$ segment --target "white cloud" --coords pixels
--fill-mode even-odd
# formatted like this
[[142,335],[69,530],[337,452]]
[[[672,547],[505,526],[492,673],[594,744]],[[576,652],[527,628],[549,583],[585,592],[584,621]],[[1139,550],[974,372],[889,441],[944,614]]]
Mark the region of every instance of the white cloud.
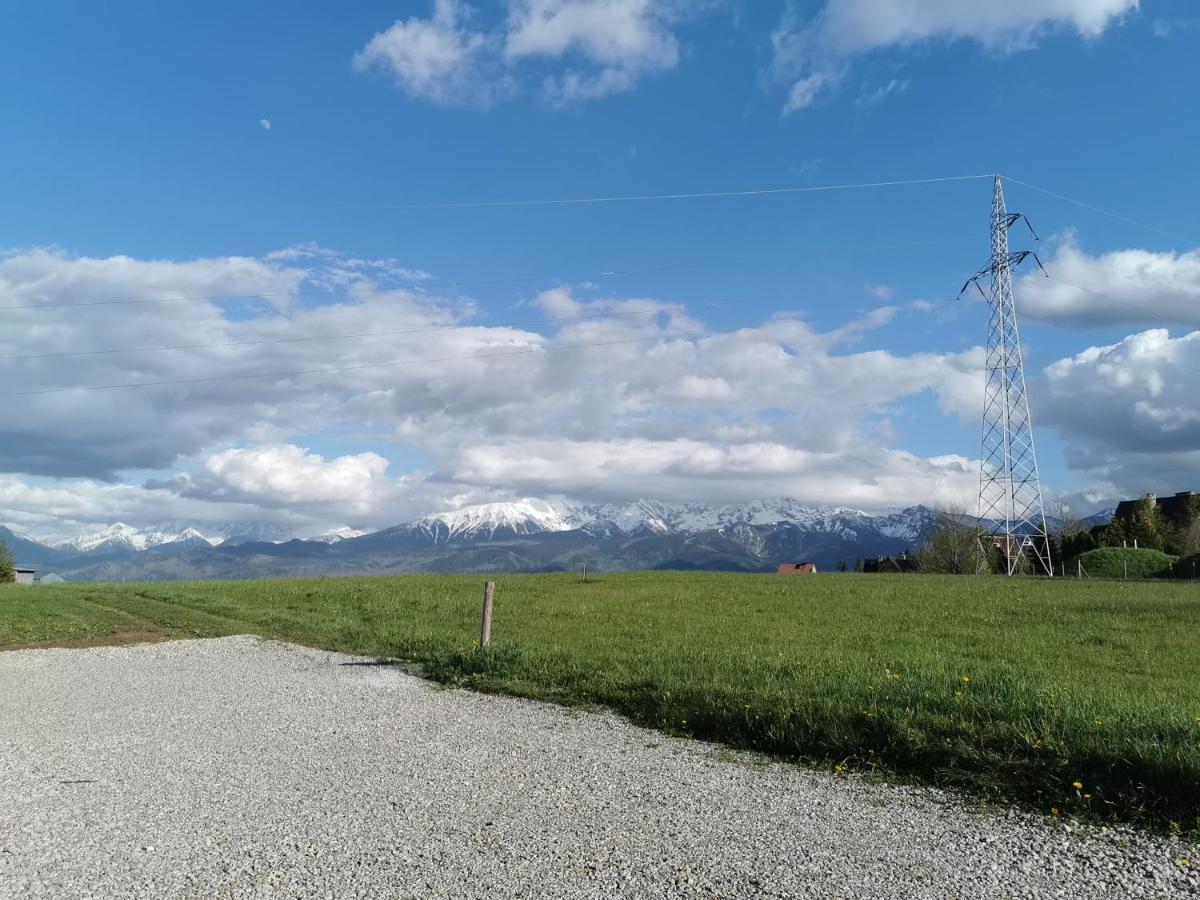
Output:
[[908,90],[910,83],[907,79],[893,78],[873,88],[863,90],[855,100],[855,105],[860,108],[867,108],[875,106],[883,102],[888,97],[904,93]]
[[1042,401],[1059,429],[1076,436],[1088,438],[1112,448],[1137,451],[1158,450],[1190,450],[1200,446],[1200,413],[1194,401],[1200,394],[1200,331],[1173,339],[1165,329],[1155,329],[1130,336],[1113,345],[1094,347],[1048,366],[1044,374],[1046,400]]
[[1038,272],[1030,272],[1020,279],[1018,297],[1021,308],[1035,316],[1065,325],[1086,327],[1118,325],[1177,324],[1200,327],[1200,250],[1158,253],[1137,249],[1119,250],[1093,257],[1080,248],[1073,235],[1068,234],[1059,240],[1052,256],[1044,260],[1051,279]]
[[449,106],[487,107],[513,96],[522,88],[538,82],[543,98],[553,106],[566,106],[631,90],[645,75],[668,71],[678,64],[681,47],[671,27],[678,21],[713,5],[707,0],[509,0],[506,20],[489,29],[472,29],[477,14],[464,0],[436,0],[432,17],[401,20],[376,35],[353,59],[357,70],[382,72],[393,76],[398,86],[411,96]]
[[204,465],[207,473],[220,488],[228,488],[237,496],[258,502],[290,504],[332,503],[362,511],[369,510],[383,482],[389,461],[372,452],[343,456],[327,461],[323,457],[291,444],[274,444],[249,448],[232,448],[210,455]]
[[463,449],[449,471],[457,481],[485,485],[502,483],[514,485],[516,490],[543,494],[585,494],[591,497],[616,500],[645,496],[680,502],[702,499],[714,502],[735,502],[749,497],[796,496],[813,503],[856,506],[877,509],[920,502],[935,504],[969,499],[978,488],[978,469],[972,461],[957,456],[923,459],[901,451],[815,452],[776,442],[722,443],[695,439],[576,441],[550,439]]
[[152,527],[171,520],[195,522],[272,522],[302,530],[310,527],[308,520],[287,511],[270,511],[251,504],[188,498],[169,488],[152,488],[120,483],[108,483],[87,479],[64,479],[46,483],[9,474],[0,474],[0,523],[47,541],[67,540],[96,526],[121,521],[141,527]]
[[398,86],[413,97],[443,105],[485,108],[507,97],[513,89],[508,75],[497,70],[495,36],[469,28],[470,8],[460,0],[434,0],[433,15],[427,19],[415,17],[394,23],[388,28],[376,34],[354,58],[354,66],[359,72],[376,71],[391,75]]
[[1087,474],[1093,486],[1110,485],[1109,495],[1135,496],[1149,490],[1164,492],[1200,488],[1200,416],[1194,400],[1200,393],[1200,331],[1173,339],[1164,328],[1127,336],[1113,345],[1093,347],[1048,366],[1038,384],[1036,416],[1062,434],[1067,442],[1067,460],[1072,467]]
[[271,123],[269,119],[265,118],[260,118],[259,123],[260,127],[264,130],[271,130]]
[[841,76],[832,72],[818,71],[809,74],[795,81],[792,85],[783,109],[784,114],[795,112],[811,106],[816,100],[821,92],[839,81]]
[[792,6],[773,36],[775,74],[792,85],[784,112],[792,112],[812,104],[822,91],[833,88],[842,78],[846,64],[855,57],[886,47],[905,47],[929,41],[971,40],[994,52],[1011,52],[1032,47],[1043,34],[1055,29],[1074,31],[1084,38],[1095,38],[1138,7],[1138,0],[1008,0],[1002,3],[970,2],[963,0],[829,0],[816,17],[804,18]]
[[[680,306],[649,298],[580,299],[564,287],[544,292],[536,303],[550,315],[577,317],[534,329],[470,324],[473,305],[412,287],[388,287],[395,261],[362,261],[310,244],[263,257],[176,261],[80,258],[37,248],[0,259],[0,306],[35,305],[40,309],[10,310],[0,323],[0,380],[6,390],[168,381],[185,383],[138,389],[47,394],[23,405],[21,415],[0,419],[0,471],[37,475],[83,497],[118,497],[95,488],[105,478],[124,491],[107,518],[142,523],[152,500],[173,518],[245,518],[257,509],[262,518],[381,527],[458,502],[510,496],[518,486],[506,476],[487,481],[486,454],[507,453],[515,465],[533,447],[625,447],[603,459],[604,485],[582,470],[574,494],[582,500],[593,487],[610,495],[620,486],[654,495],[653,482],[639,476],[637,448],[693,448],[672,461],[671,491],[700,497],[820,486],[819,498],[868,502],[861,460],[886,460],[887,501],[932,468],[881,445],[877,423],[913,395],[931,391],[945,412],[975,421],[978,406],[980,351],[899,355],[882,351],[844,352],[896,313],[889,307],[825,333],[794,317],[730,331],[713,331]],[[330,460],[299,449],[326,433],[361,434],[367,445]],[[83,309],[46,307],[69,301],[186,297],[194,302]],[[380,444],[394,443],[430,471],[387,472]],[[156,473],[143,489],[120,484],[121,474],[134,469]],[[315,282],[354,290],[296,302]],[[271,303],[198,298],[269,293]],[[270,377],[223,381],[210,378],[272,372]],[[117,348],[138,352],[51,357]],[[546,488],[567,486],[566,475],[542,480]],[[281,374],[300,370],[329,371],[309,378]],[[913,499],[933,498],[914,487]]]
[[573,59],[588,66],[582,69],[573,67],[546,78],[545,91],[552,103],[565,104],[631,90],[642,75],[673,69],[679,60],[679,43],[669,28],[676,10],[664,0],[513,0],[504,50],[508,59]]

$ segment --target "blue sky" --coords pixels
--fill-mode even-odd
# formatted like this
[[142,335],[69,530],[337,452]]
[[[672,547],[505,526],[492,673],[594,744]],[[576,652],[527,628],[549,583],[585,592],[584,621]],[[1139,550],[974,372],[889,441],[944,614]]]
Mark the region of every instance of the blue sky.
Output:
[[[0,436],[0,520],[48,536],[111,521],[267,519],[310,530],[345,522],[374,528],[447,506],[531,493],[608,501],[650,496],[723,502],[783,491],[813,502],[879,507],[970,498],[979,435],[971,382],[985,334],[982,305],[945,303],[987,258],[990,182],[979,180],[820,193],[584,205],[437,206],[492,201],[735,191],[985,174],[996,171],[1181,236],[1144,229],[1009,182],[1009,207],[1026,212],[1044,239],[1037,249],[1058,281],[1018,282],[1044,482],[1084,506],[1122,493],[1197,488],[1199,426],[1191,409],[1200,361],[1200,284],[1194,167],[1200,136],[1194,105],[1200,20],[1183,0],[1054,0],[955,10],[932,0],[830,0],[808,3],[664,0],[426,1],[335,4],[27,4],[8,13],[0,61],[1,306],[266,293],[263,301],[119,305],[12,313],[0,329],[2,355],[70,353],[52,360],[0,360],[0,373],[13,392],[408,361],[366,374],[10,397],[29,412]],[[531,373],[505,357],[489,363],[422,360],[555,345]],[[474,329],[322,344],[315,336],[469,325]],[[234,343],[243,349],[99,355],[96,350]]]

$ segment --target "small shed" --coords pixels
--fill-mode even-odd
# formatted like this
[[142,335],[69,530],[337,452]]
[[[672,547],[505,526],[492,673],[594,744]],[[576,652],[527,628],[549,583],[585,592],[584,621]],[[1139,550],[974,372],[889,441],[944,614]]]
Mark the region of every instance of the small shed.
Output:
[[809,574],[818,572],[815,564],[811,563],[791,563],[789,564],[782,564],[778,566],[778,574]]
[[17,567],[15,570],[15,583],[25,585],[34,585],[36,578],[36,570],[31,568]]

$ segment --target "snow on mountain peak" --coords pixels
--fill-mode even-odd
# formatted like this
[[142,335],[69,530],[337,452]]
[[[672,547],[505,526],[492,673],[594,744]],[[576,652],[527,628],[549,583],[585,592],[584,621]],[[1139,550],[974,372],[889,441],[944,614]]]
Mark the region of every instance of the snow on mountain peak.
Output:
[[413,524],[434,531],[440,526],[446,529],[447,537],[475,536],[485,534],[491,536],[503,528],[518,534],[530,534],[541,532],[567,531],[578,527],[579,522],[572,512],[549,502],[534,498],[524,498],[519,500],[469,506],[423,518]]
[[371,532],[365,530],[355,529],[348,526],[340,526],[313,537],[307,539],[307,540],[331,544],[339,543],[342,541],[347,540],[365,535]]
[[195,528],[187,527],[176,531],[151,529],[142,530],[124,523],[118,522],[86,533],[74,539],[57,545],[62,549],[72,549],[81,552],[89,552],[106,547],[131,549],[137,552],[166,544],[202,541],[211,545],[220,542],[206,537]]

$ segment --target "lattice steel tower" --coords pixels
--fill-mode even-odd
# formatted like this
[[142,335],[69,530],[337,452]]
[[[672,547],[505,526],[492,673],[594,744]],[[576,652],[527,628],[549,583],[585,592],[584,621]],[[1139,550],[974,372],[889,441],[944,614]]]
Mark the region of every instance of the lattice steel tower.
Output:
[[986,294],[989,316],[979,501],[980,538],[986,552],[992,546],[999,551],[1002,568],[1009,576],[1027,571],[1053,576],[1033,434],[1014,299],[1012,268],[1030,255],[1029,251],[1009,253],[1008,231],[1022,216],[1007,212],[1000,175],[995,176],[992,210],[992,255],[990,264],[975,277],[976,284],[990,274],[990,288]]

